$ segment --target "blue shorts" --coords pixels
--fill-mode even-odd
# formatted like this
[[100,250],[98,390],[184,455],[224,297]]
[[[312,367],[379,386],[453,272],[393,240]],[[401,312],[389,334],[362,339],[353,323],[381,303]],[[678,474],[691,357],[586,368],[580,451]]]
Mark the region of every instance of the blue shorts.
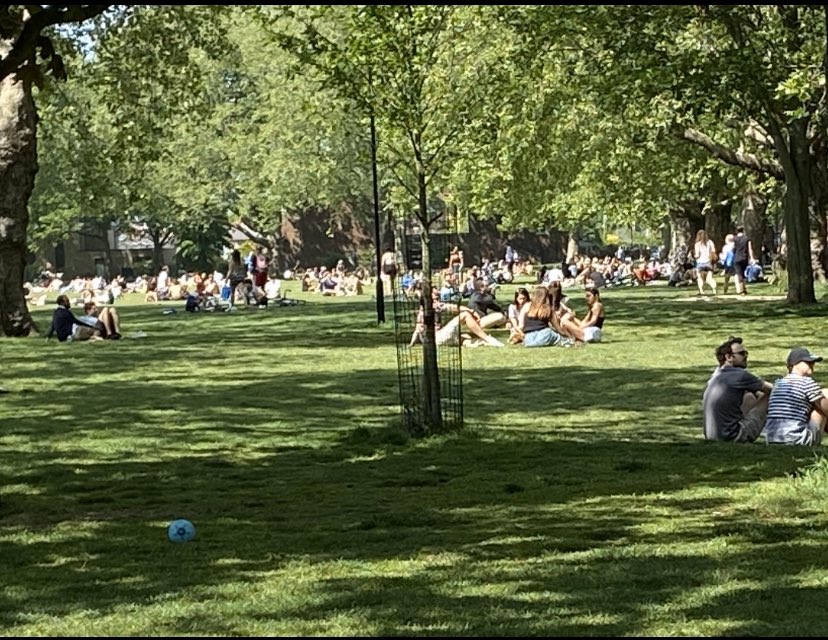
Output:
[[551,328],[548,327],[537,331],[533,331],[525,334],[523,343],[525,347],[537,347],[554,346],[560,342],[561,336]]

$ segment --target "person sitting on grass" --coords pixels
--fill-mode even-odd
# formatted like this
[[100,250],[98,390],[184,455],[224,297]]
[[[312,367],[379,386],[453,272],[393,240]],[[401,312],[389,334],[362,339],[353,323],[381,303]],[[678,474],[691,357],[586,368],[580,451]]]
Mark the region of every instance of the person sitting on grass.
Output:
[[282,285],[281,280],[274,276],[271,276],[264,285],[264,291],[268,301],[274,301],[282,297],[281,287]]
[[605,313],[598,289],[593,287],[587,287],[585,291],[585,297],[588,309],[584,319],[578,319],[574,312],[564,313],[560,322],[564,333],[580,342],[600,342],[602,338],[602,329],[605,318]]
[[267,295],[264,290],[259,288],[251,278],[246,278],[240,287],[246,306],[255,306],[261,308],[267,307],[268,301]]
[[58,341],[64,342],[72,339],[75,324],[76,325],[83,325],[93,330],[97,329],[97,318],[94,322],[77,318],[72,314],[69,298],[64,294],[57,297],[56,304],[58,305],[53,314],[52,322],[48,333],[45,339],[49,340],[53,335],[57,335]]
[[[120,327],[120,320],[117,311],[114,307],[100,307],[94,302],[89,302],[84,305],[84,315],[78,319],[87,324],[77,323],[73,329],[73,340],[79,341],[97,339],[104,339],[117,340],[121,338]],[[90,329],[89,324],[93,324],[95,329]]]
[[520,287],[515,291],[513,303],[509,305],[507,315],[507,327],[510,332],[509,344],[520,344],[523,340],[523,321],[526,313],[530,305],[530,295],[527,289],[523,287]]
[[145,298],[145,302],[158,302],[159,300],[157,289],[157,278],[152,277],[147,280],[146,287]]
[[339,277],[333,272],[324,267],[320,277],[320,291],[323,296],[339,296],[343,294]]
[[708,382],[703,396],[704,428],[705,439],[712,440],[743,442],[754,442],[762,431],[768,411],[769,394],[773,385],[746,371],[749,351],[744,347],[742,337],[731,336],[714,351],[719,365],[714,371]]
[[816,446],[820,444],[828,413],[828,391],[821,388],[813,379],[814,363],[823,361],[822,357],[813,355],[805,347],[798,347],[790,350],[787,360],[788,375],[776,381],[770,395],[765,426],[766,442],[770,444],[787,444]]
[[752,283],[765,282],[763,269],[760,265],[757,260],[753,260],[745,269],[745,282]]
[[566,338],[553,328],[557,322],[556,313],[547,288],[539,285],[533,292],[529,307],[526,312],[523,324],[524,337],[523,341],[524,347],[567,346],[571,346],[572,341]]
[[476,278],[474,281],[474,289],[469,298],[468,307],[475,315],[482,326],[487,329],[505,326],[507,321],[502,309],[495,299],[494,296],[482,278]]
[[[441,325],[441,314],[451,308],[458,308],[454,305],[448,305],[439,301],[439,292],[432,287],[432,301],[435,317],[435,343],[439,346],[477,346],[481,344],[496,347],[505,347],[503,343],[486,333],[471,310],[466,307],[459,307],[458,313],[445,325]],[[411,339],[409,346],[422,342],[425,332],[424,309],[421,303],[414,332]],[[461,332],[464,326],[471,332],[471,336]],[[481,342],[475,342],[473,338],[478,338]]]

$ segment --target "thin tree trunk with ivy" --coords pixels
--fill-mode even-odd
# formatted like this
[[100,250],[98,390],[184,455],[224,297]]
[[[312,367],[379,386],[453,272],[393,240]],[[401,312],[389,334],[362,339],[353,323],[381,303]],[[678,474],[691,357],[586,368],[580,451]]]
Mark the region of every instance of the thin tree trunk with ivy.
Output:
[[826,209],[828,209],[828,159],[824,143],[821,138],[818,142],[812,142],[811,147],[812,161],[811,184],[811,196],[809,204],[810,243],[812,266],[815,280],[824,284],[828,278],[828,226],[826,222]]

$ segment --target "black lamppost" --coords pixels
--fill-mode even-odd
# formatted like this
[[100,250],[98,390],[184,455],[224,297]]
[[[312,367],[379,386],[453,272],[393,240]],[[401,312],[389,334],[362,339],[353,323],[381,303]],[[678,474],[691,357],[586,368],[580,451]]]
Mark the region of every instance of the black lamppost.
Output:
[[383,249],[381,245],[379,209],[378,181],[377,168],[376,139],[376,131],[374,115],[372,109],[370,115],[371,145],[372,167],[373,195],[375,238],[377,275],[376,282],[377,318],[378,323],[385,323],[384,302],[384,289],[381,277],[381,258],[383,254]]
[[[381,244],[380,228],[378,182],[377,161],[377,146],[375,121],[373,105],[371,105],[369,115],[371,142],[371,156],[373,191],[374,222],[375,230],[376,265],[376,287],[377,323],[385,323],[384,300],[384,289],[381,277],[382,271],[382,257],[384,250]],[[369,71],[369,87],[371,81]]]

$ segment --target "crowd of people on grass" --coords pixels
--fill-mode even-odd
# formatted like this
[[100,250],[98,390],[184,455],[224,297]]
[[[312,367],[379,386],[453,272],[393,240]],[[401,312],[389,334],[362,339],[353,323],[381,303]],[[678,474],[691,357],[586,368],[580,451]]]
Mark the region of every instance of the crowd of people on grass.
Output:
[[[601,342],[606,315],[599,288],[629,284],[640,285],[685,270],[684,281],[693,280],[702,295],[706,286],[715,294],[718,287],[713,275],[718,263],[724,275],[723,288],[726,293],[732,279],[736,293],[745,296],[757,260],[741,226],[727,236],[720,253],[703,230],[698,232],[691,252],[680,253],[673,272],[655,254],[637,264],[620,254],[599,259],[579,257],[574,261],[536,271],[509,246],[502,261],[484,260],[480,266],[466,267],[461,249],[453,247],[444,270],[438,272],[440,283],[430,289],[437,345],[477,346],[572,347]],[[64,279],[46,269],[37,285],[28,285],[27,295],[37,305],[51,292],[59,293],[47,337],[63,342],[115,340],[122,338],[120,317],[113,303],[127,293],[141,293],[146,301],[186,300],[186,310],[233,309],[240,303],[262,307],[282,296],[282,280],[273,273],[271,261],[265,249],[258,249],[243,259],[239,250],[232,250],[225,270],[208,273],[184,273],[173,279],[165,265],[154,278],[137,277],[129,283],[121,275],[108,282],[100,277]],[[828,392],[812,379],[815,364],[824,360],[803,347],[792,348],[786,360],[787,374],[772,384],[747,371],[748,353],[741,337],[731,337],[715,350],[717,365],[703,393],[704,434],[707,439],[754,443],[763,432],[767,443],[819,445],[828,425]],[[299,281],[303,291],[332,295],[360,295],[371,280],[368,269],[347,270],[342,260],[334,268],[316,267],[299,272],[285,271],[283,279]],[[380,278],[393,285],[397,276],[406,295],[419,300],[417,321],[409,346],[421,343],[426,337],[426,321],[422,279],[411,270],[400,276],[394,251],[388,251],[381,257]],[[518,286],[508,303],[496,300],[496,291],[520,275],[536,279],[533,287]],[[574,287],[583,293],[584,310],[579,313],[563,290]],[[72,312],[73,305],[83,309],[79,315]],[[502,340],[492,333],[502,329]]]

